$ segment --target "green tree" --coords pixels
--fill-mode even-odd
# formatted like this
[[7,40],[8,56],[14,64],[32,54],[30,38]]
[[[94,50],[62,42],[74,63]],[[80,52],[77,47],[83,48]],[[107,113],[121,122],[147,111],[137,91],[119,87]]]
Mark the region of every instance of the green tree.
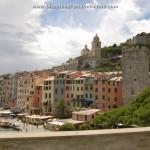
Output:
[[71,116],[72,111],[71,110],[70,106],[65,103],[64,100],[59,100],[56,104],[54,108],[54,116],[61,119],[70,118]]
[[93,121],[94,127],[97,128],[113,128],[116,124],[117,123],[121,123],[125,125],[123,126],[130,126],[133,124],[140,126],[149,126],[150,124],[150,87],[146,89],[134,99],[127,105],[123,107],[116,109],[113,110],[109,112],[107,112],[102,115],[98,115]]
[[59,131],[72,131],[76,130],[75,126],[69,123],[67,123],[65,124],[61,126],[60,125]]
[[89,125],[91,124],[83,123],[85,124],[80,125],[79,129],[82,130],[91,130],[93,128]]

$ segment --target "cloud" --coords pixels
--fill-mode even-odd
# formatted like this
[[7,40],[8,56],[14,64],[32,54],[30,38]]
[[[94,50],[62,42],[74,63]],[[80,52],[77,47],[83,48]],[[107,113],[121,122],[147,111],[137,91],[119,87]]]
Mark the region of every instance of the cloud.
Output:
[[[33,1],[29,0],[1,0],[0,4],[0,62],[1,66],[0,73],[9,72],[13,72],[19,70],[28,70],[46,68],[50,68],[53,66],[58,65],[66,61],[71,57],[75,57],[80,55],[80,52],[86,43],[90,49],[91,43],[93,37],[97,32],[100,37],[103,46],[123,42],[127,39],[140,32],[149,32],[150,26],[149,2],[145,0],[111,0],[112,3],[118,4],[119,8],[111,10],[56,10],[36,9],[32,9]],[[93,2],[96,3],[101,2],[97,0],[85,1],[89,3]],[[42,1],[38,0],[39,4]],[[76,1],[76,3],[80,1],[79,0]],[[73,0],[69,0],[70,2]]]

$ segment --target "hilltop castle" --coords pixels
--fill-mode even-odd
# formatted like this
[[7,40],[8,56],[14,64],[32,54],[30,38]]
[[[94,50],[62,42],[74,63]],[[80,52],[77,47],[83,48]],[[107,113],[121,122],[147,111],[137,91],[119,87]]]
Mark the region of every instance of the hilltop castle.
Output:
[[94,69],[98,66],[100,65],[101,61],[101,42],[97,34],[94,37],[92,42],[91,43],[92,47],[91,45],[91,51],[85,44],[85,48],[81,50],[81,55],[78,57],[69,59],[64,65],[64,68],[67,70],[79,70]]

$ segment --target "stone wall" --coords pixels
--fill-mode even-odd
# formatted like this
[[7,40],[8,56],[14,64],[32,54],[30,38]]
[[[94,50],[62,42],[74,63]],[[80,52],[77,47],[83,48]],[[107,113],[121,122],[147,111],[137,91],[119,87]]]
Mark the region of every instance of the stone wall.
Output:
[[62,132],[58,132],[36,133],[15,133],[9,134],[5,133],[5,134],[0,133],[0,150],[149,150],[150,148],[150,141],[149,143],[150,135],[150,127],[146,127],[148,128],[143,128],[121,129],[100,130],[88,131],[84,131]]
[[149,86],[150,86],[149,73],[149,63],[150,65],[149,58],[149,50],[147,47],[141,46],[132,46],[130,47],[125,47],[122,52],[123,57],[122,60],[123,78],[123,100],[126,105],[132,98],[133,98],[138,94],[145,88]]

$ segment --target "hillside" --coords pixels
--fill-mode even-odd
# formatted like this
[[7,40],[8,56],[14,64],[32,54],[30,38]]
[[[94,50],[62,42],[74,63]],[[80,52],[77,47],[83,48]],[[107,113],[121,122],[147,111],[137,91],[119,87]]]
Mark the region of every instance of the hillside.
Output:
[[96,129],[97,128],[101,128],[99,127],[106,128],[114,128],[116,123],[122,124],[127,127],[128,127],[134,124],[134,125],[143,126],[150,126],[150,87],[146,89],[133,100],[132,102],[125,106],[117,109],[115,109],[111,111],[98,116],[94,119],[93,123]]
[[102,60],[101,64],[97,69],[97,71],[101,72],[105,71],[104,72],[114,71],[118,71],[122,70],[121,66],[121,62],[122,50],[123,46],[127,43],[122,43],[119,45],[113,44],[112,46],[104,47],[102,49]]

